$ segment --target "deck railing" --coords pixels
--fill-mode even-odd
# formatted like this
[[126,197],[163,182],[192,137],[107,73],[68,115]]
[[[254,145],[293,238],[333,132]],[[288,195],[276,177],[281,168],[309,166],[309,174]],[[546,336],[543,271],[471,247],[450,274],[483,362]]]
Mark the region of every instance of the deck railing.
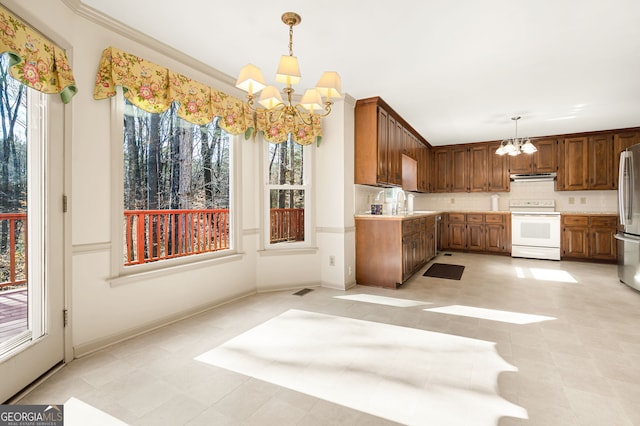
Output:
[[202,209],[200,210],[128,210],[124,211],[125,221],[124,225],[125,239],[125,265],[134,265],[195,254],[224,250],[229,248],[229,209]]
[[0,213],[0,220],[1,232],[6,234],[6,240],[1,242],[4,247],[0,247],[0,258],[1,266],[0,287],[23,284],[27,282],[27,213]]
[[270,243],[285,242],[304,241],[304,209],[290,208],[270,208]]

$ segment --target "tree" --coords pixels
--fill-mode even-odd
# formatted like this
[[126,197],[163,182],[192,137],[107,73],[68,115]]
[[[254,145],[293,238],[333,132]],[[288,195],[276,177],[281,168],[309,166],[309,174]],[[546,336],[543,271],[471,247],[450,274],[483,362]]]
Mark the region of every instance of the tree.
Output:
[[[5,213],[12,212],[26,212],[26,187],[27,183],[26,168],[26,122],[25,118],[26,110],[26,86],[10,77],[7,56],[3,55],[0,59],[0,122],[1,127],[0,140],[0,211]],[[2,221],[2,228],[0,232],[0,251],[6,252],[8,243],[8,221]],[[23,137],[18,137],[19,132]]]

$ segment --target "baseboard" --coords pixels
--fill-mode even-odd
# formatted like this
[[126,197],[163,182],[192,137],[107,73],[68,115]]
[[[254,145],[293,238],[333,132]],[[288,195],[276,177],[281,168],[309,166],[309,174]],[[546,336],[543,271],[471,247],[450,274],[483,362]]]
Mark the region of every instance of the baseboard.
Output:
[[192,309],[164,317],[148,323],[117,333],[85,343],[73,347],[74,358],[80,358],[91,354],[95,352],[113,345],[147,333],[177,322],[247,297],[256,294],[255,290],[241,294],[223,302],[212,304],[202,305]]

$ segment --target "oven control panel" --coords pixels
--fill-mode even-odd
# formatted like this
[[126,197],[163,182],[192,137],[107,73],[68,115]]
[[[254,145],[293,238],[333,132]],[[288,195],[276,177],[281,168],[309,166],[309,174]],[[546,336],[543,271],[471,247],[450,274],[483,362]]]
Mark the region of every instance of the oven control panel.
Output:
[[510,200],[509,203],[510,209],[530,209],[533,211],[539,211],[543,209],[550,211],[555,210],[555,200],[519,200]]

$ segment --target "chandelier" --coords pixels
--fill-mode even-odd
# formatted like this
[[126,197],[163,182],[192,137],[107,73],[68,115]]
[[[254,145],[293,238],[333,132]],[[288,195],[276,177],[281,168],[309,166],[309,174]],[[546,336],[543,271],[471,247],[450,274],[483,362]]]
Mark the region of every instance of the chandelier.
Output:
[[[253,112],[269,112],[269,122],[274,123],[282,119],[293,120],[296,116],[306,124],[311,125],[312,117],[305,118],[306,113],[313,114],[317,110],[321,111],[317,114],[321,117],[327,116],[331,112],[332,98],[341,98],[341,80],[338,73],[332,71],[323,73],[315,88],[306,90],[302,98],[298,104],[293,104],[292,96],[295,91],[292,86],[298,83],[301,77],[297,57],[293,55],[293,27],[301,23],[301,17],[297,13],[287,12],[282,15],[282,20],[289,28],[289,55],[282,55],[279,64],[276,75],[276,82],[286,84],[282,91],[286,98],[286,103],[283,99],[278,89],[272,85],[266,86],[263,76],[259,68],[252,64],[247,64],[241,69],[236,83],[237,87],[247,92],[247,103]],[[262,92],[258,101],[260,106],[255,105],[255,94]]]
[[506,139],[502,141],[502,142],[495,152],[496,154],[501,155],[507,154],[513,156],[519,155],[520,153],[524,153],[531,154],[537,151],[537,149],[531,142],[529,138],[518,138],[518,134],[517,127],[518,121],[521,117],[520,116],[510,117],[515,123],[515,137],[511,139]]

